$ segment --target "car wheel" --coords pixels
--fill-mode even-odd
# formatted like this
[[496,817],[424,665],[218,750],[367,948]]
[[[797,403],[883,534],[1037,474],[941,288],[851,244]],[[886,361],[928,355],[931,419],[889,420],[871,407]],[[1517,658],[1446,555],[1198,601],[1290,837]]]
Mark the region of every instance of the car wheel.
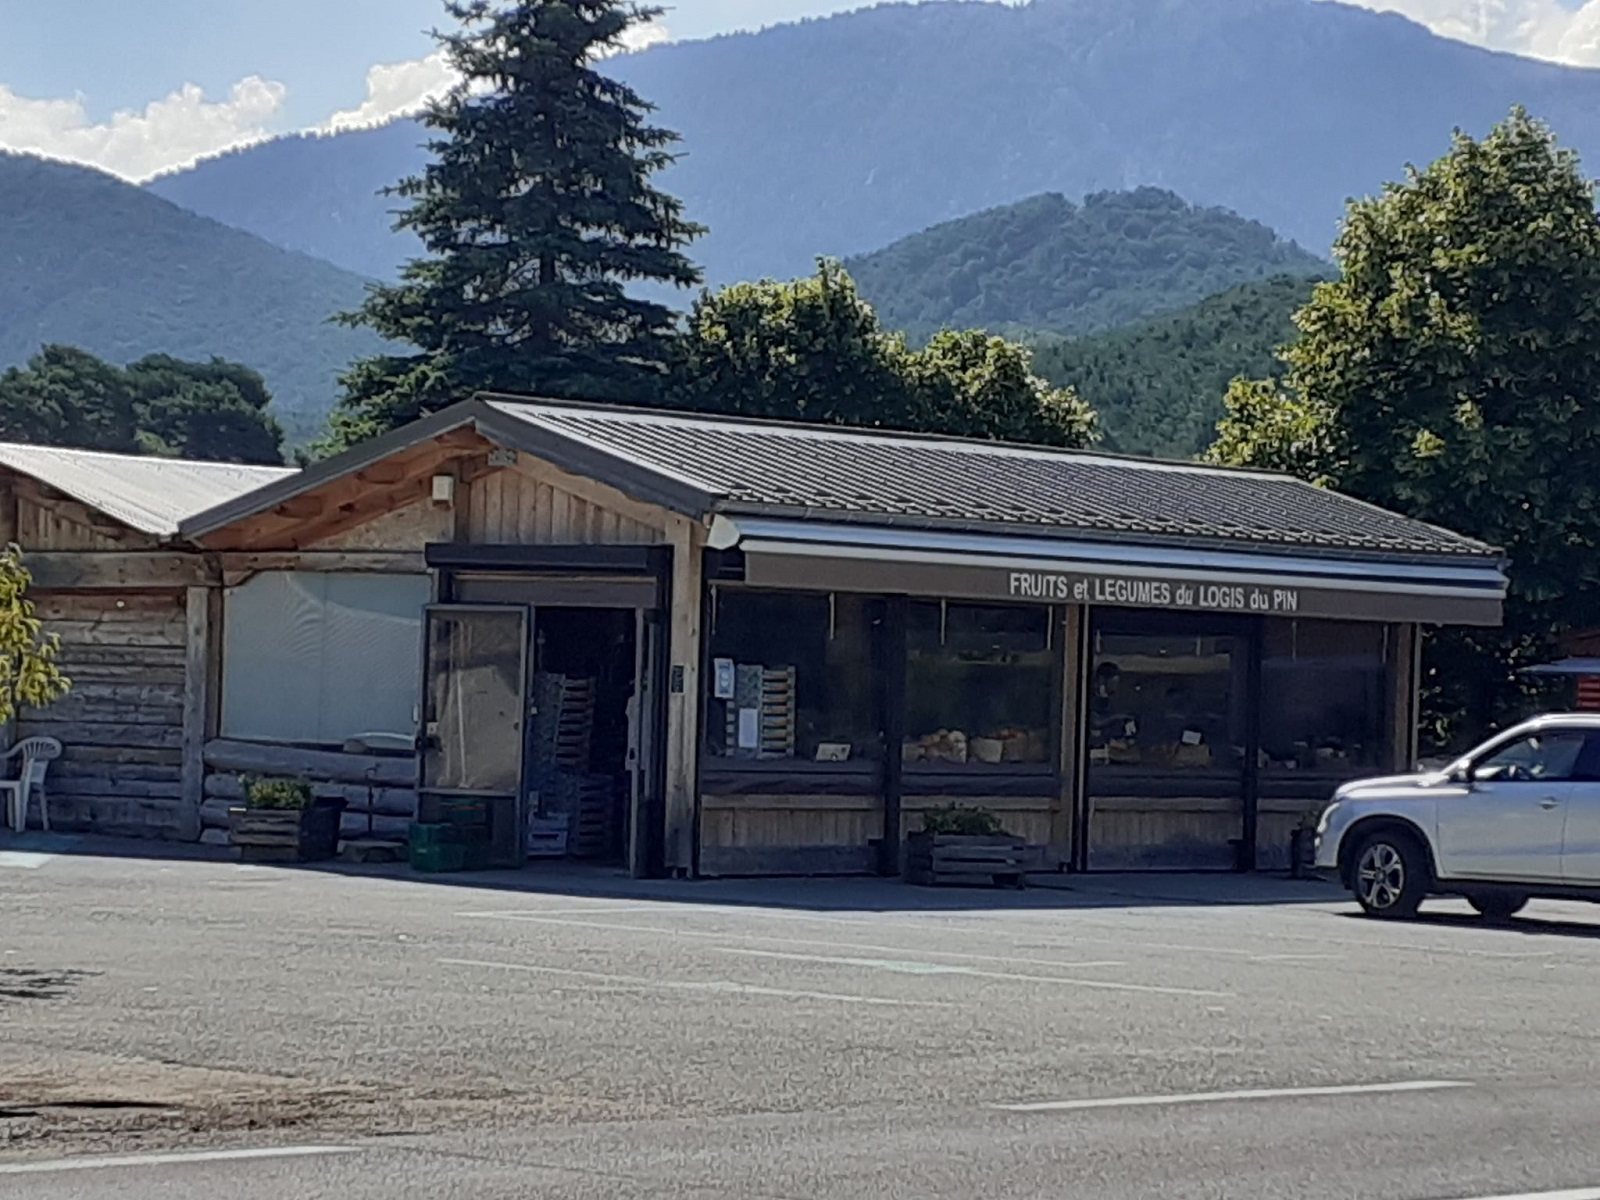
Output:
[[1365,912],[1373,917],[1402,919],[1414,916],[1429,888],[1429,870],[1426,857],[1414,838],[1397,830],[1374,833],[1363,840],[1356,852],[1352,881],[1355,897]]
[[1466,898],[1471,906],[1487,920],[1506,920],[1513,916],[1524,908],[1530,898],[1522,894],[1502,892],[1468,894]]

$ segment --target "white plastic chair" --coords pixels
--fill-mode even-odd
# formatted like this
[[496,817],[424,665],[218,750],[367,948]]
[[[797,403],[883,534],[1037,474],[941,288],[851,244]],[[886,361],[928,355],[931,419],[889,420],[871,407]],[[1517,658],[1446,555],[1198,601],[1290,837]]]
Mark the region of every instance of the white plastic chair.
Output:
[[7,818],[13,830],[19,833],[25,831],[29,798],[34,791],[38,791],[43,830],[50,830],[48,806],[44,785],[48,764],[62,754],[62,744],[52,737],[31,737],[21,741],[0,757],[0,762],[20,756],[21,768],[17,779],[0,779],[0,794],[5,800]]

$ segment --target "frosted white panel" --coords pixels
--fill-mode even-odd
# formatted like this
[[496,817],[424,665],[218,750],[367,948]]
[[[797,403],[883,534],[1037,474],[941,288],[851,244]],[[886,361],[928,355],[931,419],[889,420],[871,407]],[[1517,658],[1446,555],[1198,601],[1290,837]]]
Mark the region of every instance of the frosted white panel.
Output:
[[283,572],[266,572],[225,593],[222,730],[226,736],[250,739],[335,744],[359,734],[379,732],[413,735],[419,688],[422,616],[431,594],[428,576]]

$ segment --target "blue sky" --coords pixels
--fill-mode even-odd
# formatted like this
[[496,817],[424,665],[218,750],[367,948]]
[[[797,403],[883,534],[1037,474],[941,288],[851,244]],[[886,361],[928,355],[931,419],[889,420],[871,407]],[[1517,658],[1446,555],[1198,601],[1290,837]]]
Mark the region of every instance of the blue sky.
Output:
[[[450,82],[426,31],[446,19],[441,0],[0,0],[0,146],[88,162],[135,180],[238,144],[281,132],[367,123],[409,110]],[[1600,66],[1600,0],[1355,0],[1365,6],[1402,12],[1445,36],[1558,61]],[[695,38],[858,7],[861,0],[680,0],[667,10],[657,37]]]

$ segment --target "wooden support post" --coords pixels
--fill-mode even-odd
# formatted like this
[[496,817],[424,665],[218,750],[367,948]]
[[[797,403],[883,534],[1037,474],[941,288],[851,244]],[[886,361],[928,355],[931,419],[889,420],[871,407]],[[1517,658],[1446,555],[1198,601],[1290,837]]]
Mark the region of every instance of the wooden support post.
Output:
[[1059,789],[1052,801],[1050,816],[1050,846],[1052,855],[1067,863],[1074,862],[1076,816],[1081,799],[1081,787],[1086,698],[1083,685],[1085,677],[1084,644],[1085,609],[1080,605],[1066,608],[1059,627],[1060,636],[1059,655],[1062,662],[1058,762]]
[[669,874],[693,875],[695,867],[699,721],[701,704],[700,665],[702,656],[704,527],[686,518],[674,517],[667,532],[673,549],[668,675],[664,865]]
[[1398,772],[1410,772],[1416,768],[1418,755],[1417,730],[1419,710],[1421,631],[1414,623],[1390,626],[1388,640],[1389,658],[1387,710],[1391,768]]
[[220,590],[206,587],[188,587],[186,591],[186,645],[184,694],[182,716],[181,806],[178,823],[178,836],[185,840],[198,840],[200,835],[205,771],[203,757],[210,718],[216,703],[216,641],[220,636],[219,623],[213,623],[213,608],[220,598]]
[[1088,870],[1091,805],[1088,783],[1089,724],[1092,713],[1093,697],[1091,693],[1093,664],[1092,613],[1088,606],[1079,606],[1071,610],[1077,615],[1068,627],[1071,637],[1072,666],[1075,674],[1075,691],[1079,700],[1072,729],[1063,729],[1064,736],[1070,734],[1072,757],[1069,774],[1067,761],[1063,760],[1063,786],[1071,789],[1070,817],[1071,843],[1070,867],[1077,872]]

